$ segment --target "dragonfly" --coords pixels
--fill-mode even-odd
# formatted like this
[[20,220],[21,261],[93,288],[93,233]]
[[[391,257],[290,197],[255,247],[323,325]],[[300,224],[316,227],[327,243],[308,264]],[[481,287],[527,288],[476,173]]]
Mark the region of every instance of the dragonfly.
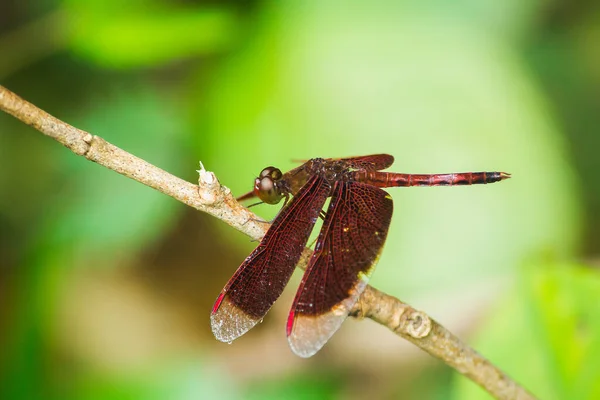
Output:
[[[286,331],[289,344],[293,352],[302,357],[309,357],[318,352],[340,327],[365,289],[383,248],[393,213],[393,202],[391,196],[381,188],[421,186],[453,186],[494,183],[510,178],[510,174],[503,172],[476,172],[433,174],[414,174],[382,172],[393,164],[395,158],[387,153],[349,158],[313,158],[286,173],[272,166],[263,169],[255,180],[253,191],[237,199],[244,200],[255,197],[268,204],[276,204],[284,199],[284,205],[257,247],[243,262],[218,296],[211,313],[211,325],[213,333],[218,340],[230,343],[260,322],[285,288],[299,260],[317,220],[323,218],[323,223],[287,319]],[[330,196],[330,202],[325,213],[322,209]]]

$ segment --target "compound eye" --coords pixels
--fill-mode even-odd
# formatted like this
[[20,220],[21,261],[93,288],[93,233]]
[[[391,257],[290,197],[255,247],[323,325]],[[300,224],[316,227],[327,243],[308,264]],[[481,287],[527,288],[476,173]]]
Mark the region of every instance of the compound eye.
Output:
[[273,180],[269,177],[265,177],[260,180],[259,188],[260,186],[260,191],[265,193],[268,195],[270,195],[275,192],[275,185]]
[[261,186],[261,178],[257,178],[255,179],[254,188],[254,192],[257,196]]
[[272,171],[273,167],[267,167],[262,170],[259,175],[259,178],[263,178],[270,175],[271,171]]
[[270,166],[271,167],[264,168],[261,172],[259,176],[259,178],[269,177],[276,181],[277,180],[281,179],[282,175],[281,171],[277,168]]
[[279,169],[275,168],[273,168],[270,175],[272,179],[276,181],[281,179],[282,177],[282,173]]
[[283,175],[279,169],[271,166],[270,167],[264,168],[259,175],[259,177],[255,179],[254,194],[267,204],[276,204],[281,200],[283,196],[277,185],[277,181],[281,179]]
[[281,199],[283,197],[279,191],[273,179],[268,176],[261,178],[257,178],[255,181],[255,187],[254,191],[257,196],[264,202],[268,204],[277,204]]

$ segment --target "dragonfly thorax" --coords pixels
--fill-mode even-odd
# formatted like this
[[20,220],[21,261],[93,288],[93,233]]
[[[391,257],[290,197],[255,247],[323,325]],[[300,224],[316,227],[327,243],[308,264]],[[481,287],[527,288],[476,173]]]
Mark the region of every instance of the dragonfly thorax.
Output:
[[321,158],[317,158],[309,160],[309,166],[310,174],[318,175],[325,179],[332,185],[337,181],[347,181],[351,179],[351,170],[346,163],[340,160],[325,160]]

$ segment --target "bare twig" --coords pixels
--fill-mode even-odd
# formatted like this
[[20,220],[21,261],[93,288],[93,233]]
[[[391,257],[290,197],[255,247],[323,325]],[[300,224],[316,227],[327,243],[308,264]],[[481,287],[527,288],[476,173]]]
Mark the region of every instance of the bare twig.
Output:
[[[266,233],[267,225],[257,222],[255,215],[235,201],[228,189],[220,184],[214,174],[201,169],[198,186],[180,179],[109,143],[99,137],[73,127],[59,120],[19,97],[0,85],[0,109],[58,141],[75,153],[172,197],[198,210],[211,214],[254,239],[259,239]],[[395,333],[413,343],[430,354],[440,359],[485,389],[497,399],[534,399],[535,397],[474,350],[465,344],[426,314],[413,308],[397,299],[369,286],[350,314],[356,317],[367,317],[387,327]],[[299,266],[304,269],[311,252],[306,248]]]

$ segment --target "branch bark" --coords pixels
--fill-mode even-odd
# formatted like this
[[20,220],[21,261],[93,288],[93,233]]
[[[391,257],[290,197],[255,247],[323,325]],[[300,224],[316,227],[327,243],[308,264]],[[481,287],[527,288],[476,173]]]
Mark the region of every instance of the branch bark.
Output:
[[[57,141],[76,154],[159,191],[189,206],[212,215],[251,237],[258,240],[265,234],[267,227],[264,223],[258,223],[256,216],[237,202],[228,189],[220,184],[214,174],[201,167],[198,185],[187,182],[113,145],[99,137],[71,126],[29,103],[4,87],[0,85],[0,109]],[[422,311],[416,310],[407,304],[372,287],[368,286],[350,314],[356,318],[369,318],[393,331],[397,335],[409,341],[452,367],[482,387],[497,399],[536,399],[532,394]],[[304,269],[311,252],[305,248],[299,267]]]

